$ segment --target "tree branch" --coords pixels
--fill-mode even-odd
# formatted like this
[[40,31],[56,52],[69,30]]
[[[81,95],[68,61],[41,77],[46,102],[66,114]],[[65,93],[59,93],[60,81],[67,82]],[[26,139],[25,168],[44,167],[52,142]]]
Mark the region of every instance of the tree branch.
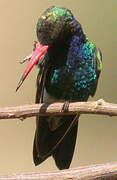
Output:
[[38,173],[20,174],[4,175],[0,175],[0,180],[21,180],[19,179],[26,180],[117,180],[117,162],[113,162],[113,163],[100,164],[96,165],[84,166],[76,168],[64,170],[60,170],[55,172],[42,173]]
[[5,107],[0,108],[0,119],[21,118],[25,118],[38,115],[39,114],[40,116],[55,115],[61,115],[78,114],[76,113],[85,114],[97,114],[113,116],[117,116],[117,104],[108,103],[101,99],[97,101],[87,102],[79,102],[69,103],[69,106],[67,110],[63,110],[64,104],[65,103],[58,102],[60,103],[45,104],[41,104],[25,105],[13,107]]
[[[45,104],[41,104],[25,105],[13,107],[8,107],[0,108],[0,119],[19,118],[25,118],[38,115],[42,116],[53,115],[61,115],[78,114],[76,113],[85,114],[97,114],[113,116],[117,116],[117,104],[108,103],[101,99],[101,100],[89,102],[79,102],[69,103],[69,107],[65,110],[65,108],[63,111],[64,103],[60,103]],[[7,175],[0,175],[0,180],[20,180],[18,179],[27,180],[44,180],[42,179],[48,180],[52,180],[50,179],[57,180],[107,180],[116,180],[117,178],[117,162],[113,163],[109,163],[105,164],[93,165],[75,168],[75,169],[64,170],[50,173],[39,173],[41,174],[35,173],[31,174]]]

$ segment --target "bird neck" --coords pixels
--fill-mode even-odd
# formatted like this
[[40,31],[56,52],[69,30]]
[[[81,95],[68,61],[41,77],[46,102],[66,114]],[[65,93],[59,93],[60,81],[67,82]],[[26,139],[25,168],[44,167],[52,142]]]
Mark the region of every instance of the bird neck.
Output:
[[78,37],[77,42],[77,44],[82,44],[80,43],[86,42],[86,36],[83,31],[81,24],[74,18],[73,17],[72,21],[69,22],[68,25],[65,25],[69,27],[65,28],[62,33],[60,33],[59,37],[56,39],[52,45],[52,48],[60,50],[60,49],[69,45],[71,40],[73,36],[77,36]]
[[[62,62],[62,64],[66,63],[63,61],[65,60],[69,49],[72,43],[73,45],[76,41],[77,42],[77,46],[78,46],[82,45],[80,44],[86,42],[86,37],[80,24],[77,20],[74,19],[69,25],[70,25],[71,30],[67,32],[63,32],[65,33],[63,34],[57,39],[56,40],[52,45],[51,48],[49,48],[48,52],[49,58],[51,61],[53,65],[55,65],[59,63],[60,65]],[[62,59],[61,63],[60,63],[60,59]],[[72,37],[77,37],[75,38]],[[55,60],[56,58],[56,62]],[[73,41],[75,42],[72,42]]]
[[62,66],[60,65],[64,64],[64,59],[65,61],[66,57],[69,47],[71,36],[69,37],[63,38],[62,40],[58,39],[60,40],[56,41],[56,43],[51,46],[48,50],[49,60],[50,60],[52,65],[55,66],[53,65],[57,66],[55,65],[59,66],[58,65]]
[[84,42],[86,42],[86,36],[84,32],[83,33],[83,29],[80,23],[74,18],[71,22],[70,24],[71,28],[72,35],[76,35],[79,39],[80,40],[76,43],[80,42],[78,43],[80,44]]

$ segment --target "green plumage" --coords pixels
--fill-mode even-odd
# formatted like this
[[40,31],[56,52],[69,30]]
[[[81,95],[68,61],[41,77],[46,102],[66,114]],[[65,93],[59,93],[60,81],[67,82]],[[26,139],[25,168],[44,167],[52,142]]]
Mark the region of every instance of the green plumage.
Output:
[[[46,83],[46,88],[48,93],[58,99],[68,100],[75,101],[83,101],[88,99],[89,95],[94,95],[96,85],[97,85],[98,78],[101,68],[101,57],[100,50],[96,48],[96,45],[88,40],[87,38],[85,42],[79,44],[78,46],[79,40],[76,36],[72,36],[72,38],[68,40],[65,52],[63,47],[56,51],[56,61],[53,60],[53,62],[54,66],[50,67],[49,71],[48,72]],[[62,55],[62,61],[60,61],[61,57]],[[52,56],[51,59],[53,58]]]

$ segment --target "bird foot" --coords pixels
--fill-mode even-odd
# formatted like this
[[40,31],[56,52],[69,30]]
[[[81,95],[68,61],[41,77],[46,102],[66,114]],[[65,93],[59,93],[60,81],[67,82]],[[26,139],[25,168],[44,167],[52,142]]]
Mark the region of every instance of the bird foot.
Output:
[[32,54],[31,54],[27,56],[23,59],[23,60],[18,63],[22,64],[26,62],[26,61],[30,61],[30,60],[32,56]]
[[69,105],[69,101],[65,101],[62,108],[61,112],[68,112]]

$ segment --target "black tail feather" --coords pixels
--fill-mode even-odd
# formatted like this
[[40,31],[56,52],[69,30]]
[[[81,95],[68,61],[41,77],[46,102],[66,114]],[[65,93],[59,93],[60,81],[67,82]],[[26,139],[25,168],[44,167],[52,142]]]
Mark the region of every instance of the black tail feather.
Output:
[[[52,155],[55,160],[56,164],[59,169],[62,169],[69,168],[72,158],[74,151],[76,140],[77,132],[78,122],[69,130],[67,134],[60,143],[56,146],[56,145],[65,133],[66,131],[69,127],[75,116],[71,116],[73,115],[69,116],[66,116],[62,117],[63,123],[61,126],[54,131],[51,131],[48,124],[47,119],[44,117],[40,117],[37,121],[37,127],[35,135],[33,150],[33,157],[35,165],[39,165],[41,163],[50,156]],[[64,120],[65,117],[65,122]]]
[[55,160],[55,162],[58,168],[61,169],[65,169],[69,168],[70,165],[72,160],[75,147],[77,134],[78,124],[78,122],[77,122],[68,133],[64,138],[63,140],[53,153],[53,157]]

